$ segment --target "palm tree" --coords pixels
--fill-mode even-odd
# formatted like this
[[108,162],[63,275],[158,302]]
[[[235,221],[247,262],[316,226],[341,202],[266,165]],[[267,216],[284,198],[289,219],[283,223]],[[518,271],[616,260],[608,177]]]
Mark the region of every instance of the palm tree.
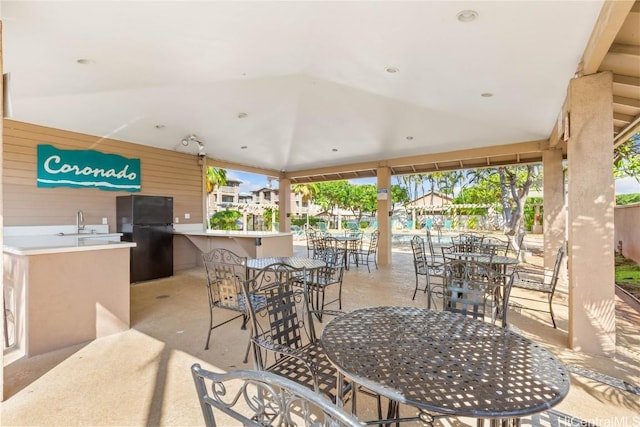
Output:
[[227,177],[226,176],[227,172],[225,169],[217,168],[210,166],[207,169],[206,180],[206,184],[207,194],[212,193],[216,187],[226,185],[227,181]]
[[[206,186],[207,196],[205,199],[205,218],[208,218],[209,207],[209,195],[219,186],[226,185],[227,181],[227,171],[224,169],[208,166],[206,172]],[[207,228],[210,228],[211,226],[210,220],[206,220]]]
[[309,207],[310,203],[315,195],[318,191],[318,186],[314,183],[310,183],[306,184],[296,184],[292,185],[292,191],[296,194],[301,194],[301,202],[307,202],[307,212],[306,221],[307,229],[309,226]]

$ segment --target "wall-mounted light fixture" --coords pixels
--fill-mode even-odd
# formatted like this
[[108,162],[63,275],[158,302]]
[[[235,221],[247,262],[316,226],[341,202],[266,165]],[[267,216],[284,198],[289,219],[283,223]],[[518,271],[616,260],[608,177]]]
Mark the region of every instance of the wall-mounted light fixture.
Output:
[[197,155],[201,157],[207,156],[206,155],[205,149],[204,145],[198,138],[195,134],[190,134],[181,140],[179,144],[176,147],[177,150],[181,146],[185,147],[189,147],[191,145],[196,145],[198,149]]

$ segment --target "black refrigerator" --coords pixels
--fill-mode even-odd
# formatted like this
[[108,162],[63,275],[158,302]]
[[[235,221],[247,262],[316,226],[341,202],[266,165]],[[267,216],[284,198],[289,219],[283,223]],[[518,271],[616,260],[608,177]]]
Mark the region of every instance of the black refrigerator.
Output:
[[131,248],[130,273],[130,279],[131,283],[172,276],[173,272],[173,198],[161,196],[130,195],[116,197],[117,232],[123,233],[122,240],[136,243],[136,247]]

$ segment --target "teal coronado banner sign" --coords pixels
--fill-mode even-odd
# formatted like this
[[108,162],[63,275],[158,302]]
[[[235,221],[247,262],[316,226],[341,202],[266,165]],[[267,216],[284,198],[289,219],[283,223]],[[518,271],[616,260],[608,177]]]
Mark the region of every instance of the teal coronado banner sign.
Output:
[[102,190],[140,192],[140,159],[130,159],[119,155],[102,153],[94,150],[60,150],[51,145],[40,144],[37,148],[37,187],[52,187],[97,188]]

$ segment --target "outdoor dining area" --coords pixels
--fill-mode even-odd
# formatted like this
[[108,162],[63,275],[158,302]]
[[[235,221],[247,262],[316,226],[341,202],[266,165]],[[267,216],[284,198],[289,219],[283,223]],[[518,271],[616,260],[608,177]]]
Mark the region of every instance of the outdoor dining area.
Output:
[[[203,255],[211,310],[209,332],[205,348],[209,348],[212,330],[229,322],[213,325],[213,310],[223,308],[239,312],[243,319],[243,327],[250,323],[251,336],[244,361],[251,351],[255,370],[269,373],[264,382],[274,374],[306,387],[340,409],[349,403],[352,417],[358,415],[358,395],[374,397],[377,407],[376,416],[362,422],[370,424],[415,422],[431,425],[440,417],[470,417],[474,419],[520,423],[521,417],[540,413],[556,405],[568,394],[570,382],[568,370],[552,353],[510,329],[507,321],[511,288],[521,282],[517,272],[519,250],[511,251],[511,242],[469,232],[452,236],[450,244],[440,245],[441,257],[436,256],[430,231],[426,230],[427,246],[421,235],[415,235],[411,241],[416,279],[415,298],[423,275],[428,307],[390,306],[370,306],[342,313],[342,279],[352,257],[356,267],[368,258],[362,256],[374,254],[379,231],[375,230],[364,240],[364,233],[351,230],[341,235],[308,230],[309,257],[244,258],[226,249],[219,248]],[[263,392],[249,399],[246,384],[241,387],[242,392],[227,394],[223,382],[230,378],[217,376],[195,363],[192,369],[204,417],[209,425],[215,425],[215,410],[267,424],[278,424],[296,415],[290,405],[273,405],[273,392]],[[245,399],[247,404],[260,401],[249,416],[235,407]],[[333,284],[338,289],[333,300],[324,299]],[[330,315],[330,319],[321,330],[316,327],[314,318],[321,322]],[[313,424],[313,414],[304,413],[305,424]],[[401,404],[413,409],[410,415],[400,412]],[[555,289],[556,277],[548,284]],[[326,308],[336,302],[338,307]]]
[[[640,409],[637,387],[637,313],[620,303],[619,330],[621,351],[613,361],[572,351],[563,342],[567,327],[567,297],[560,267],[556,286],[553,301],[544,293],[518,286],[534,281],[535,259],[529,254],[527,263],[521,263],[513,247],[502,247],[493,235],[446,234],[438,241],[422,230],[407,244],[394,247],[394,265],[368,269],[347,251],[349,242],[325,247],[324,252],[307,252],[306,241],[296,243],[292,257],[247,259],[219,249],[203,255],[204,267],[132,287],[132,330],[32,360],[29,365],[11,367],[23,373],[14,377],[15,395],[26,394],[31,402],[41,402],[52,380],[65,404],[64,408],[36,405],[14,397],[2,409],[6,425],[30,424],[48,410],[52,424],[159,425],[349,425],[378,424],[459,426],[488,424],[555,425],[601,424],[611,419],[631,420]],[[105,399],[118,401],[119,411],[97,411]],[[99,382],[101,391],[94,399],[90,392]]]

